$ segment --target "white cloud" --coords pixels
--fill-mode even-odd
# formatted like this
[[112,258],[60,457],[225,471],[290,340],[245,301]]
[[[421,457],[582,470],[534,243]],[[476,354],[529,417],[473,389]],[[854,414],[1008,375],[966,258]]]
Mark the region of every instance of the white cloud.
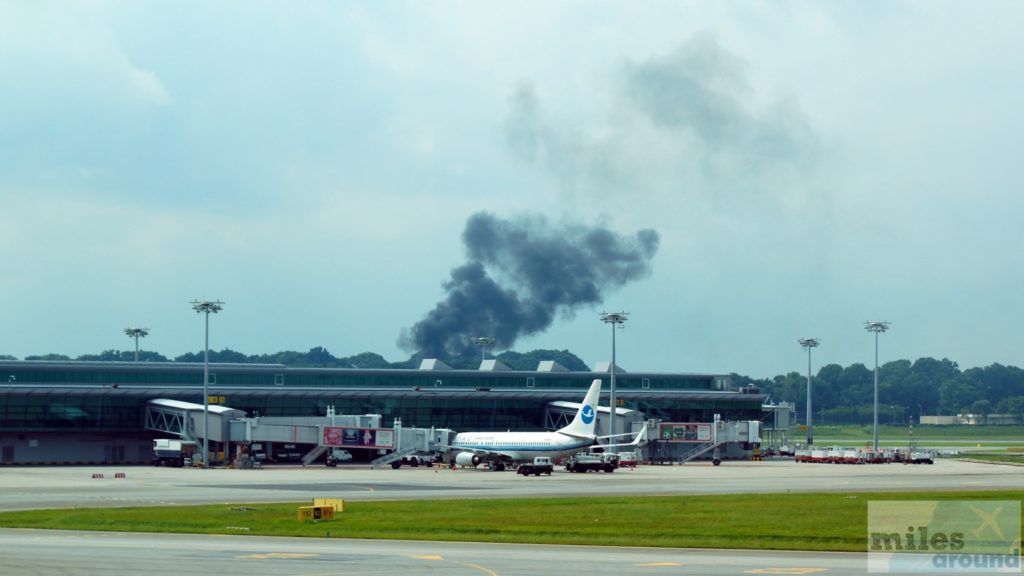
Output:
[[78,101],[84,98],[96,105],[123,106],[126,101],[158,106],[169,104],[172,98],[155,71],[133,62],[125,53],[114,31],[106,20],[107,10],[95,3],[33,2],[29,3],[13,2],[0,5],[0,44],[3,48],[5,66],[12,67],[19,72],[11,86],[19,92],[56,99],[73,94]]
[[[860,320],[885,315],[907,336],[901,355],[940,349],[966,366],[993,361],[1024,363],[991,343],[1013,342],[1012,311],[1021,277],[1020,172],[1022,93],[1018,4],[993,1],[983,11],[950,3],[855,4],[654,2],[587,2],[320,4],[0,3],[0,200],[0,254],[17,269],[0,281],[5,323],[18,338],[0,341],[0,353],[87,352],[122,344],[121,324],[154,320],[152,345],[173,354],[187,348],[194,319],[178,307],[195,296],[230,300],[220,335],[235,348],[256,352],[323,344],[340,354],[372,349],[393,357],[396,334],[432,307],[451,268],[464,261],[460,236],[467,216],[482,209],[504,216],[525,210],[590,222],[608,215],[619,232],[654,226],[663,236],[653,275],[610,296],[608,306],[634,311],[631,368],[736,370],[762,376],[787,369],[801,357],[795,336],[825,336],[820,358],[848,363],[862,357]],[[590,360],[605,359],[606,335],[584,312],[532,341],[573,350]],[[503,122],[511,118],[516,154],[504,143]],[[973,337],[949,344],[951,324]],[[509,115],[509,96],[522,86],[518,108]],[[78,332],[33,329],[70,323]]]

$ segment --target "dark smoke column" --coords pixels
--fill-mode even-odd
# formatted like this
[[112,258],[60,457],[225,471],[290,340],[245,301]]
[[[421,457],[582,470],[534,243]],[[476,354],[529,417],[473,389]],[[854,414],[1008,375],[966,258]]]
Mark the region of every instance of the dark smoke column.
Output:
[[607,291],[650,274],[650,261],[658,249],[659,237],[655,230],[645,229],[632,236],[620,236],[601,226],[590,227],[574,224],[553,226],[542,216],[524,216],[503,220],[490,213],[481,212],[469,217],[463,236],[469,261],[452,271],[450,280],[444,284],[448,296],[399,339],[404,348],[420,352],[427,357],[464,358],[474,354],[473,336],[495,337],[495,347],[502,349],[511,349],[517,338],[541,332],[549,327],[557,315],[572,318],[578,308],[600,303]]

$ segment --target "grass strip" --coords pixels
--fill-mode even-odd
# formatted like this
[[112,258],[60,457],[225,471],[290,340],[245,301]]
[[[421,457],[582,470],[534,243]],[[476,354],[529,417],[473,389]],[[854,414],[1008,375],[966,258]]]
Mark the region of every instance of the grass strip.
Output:
[[[913,429],[913,438],[920,440],[940,440],[966,442],[1005,441],[1021,441],[1024,437],[1024,426],[1015,425],[999,426],[951,426],[915,425]],[[821,439],[840,441],[871,441],[873,437],[873,425],[825,425],[815,424],[814,428],[816,444]],[[886,442],[897,441],[906,442],[910,436],[908,427],[904,425],[879,424],[879,439]],[[799,439],[799,432],[794,436]]]
[[0,514],[0,527],[100,531],[258,535],[271,536],[390,539],[627,546],[844,551],[865,551],[868,501],[877,500],[1021,500],[1024,490],[1005,491],[823,494],[761,494],[690,496],[542,498],[519,499],[346,502],[346,510],[331,522],[302,523],[297,520],[297,507],[308,503],[244,504],[96,509],[88,508],[8,512]]
[[956,458],[970,460],[1005,464],[1007,463],[1024,465],[1024,454],[1014,453],[997,454],[989,453],[974,453],[959,454]]

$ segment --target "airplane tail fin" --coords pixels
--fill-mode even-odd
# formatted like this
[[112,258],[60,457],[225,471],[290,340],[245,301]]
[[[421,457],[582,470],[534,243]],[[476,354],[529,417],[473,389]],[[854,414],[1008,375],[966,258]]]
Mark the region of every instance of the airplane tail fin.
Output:
[[567,426],[558,431],[564,434],[577,437],[594,437],[595,433],[597,418],[597,408],[599,404],[601,385],[601,379],[594,379],[594,380],[572,422]]

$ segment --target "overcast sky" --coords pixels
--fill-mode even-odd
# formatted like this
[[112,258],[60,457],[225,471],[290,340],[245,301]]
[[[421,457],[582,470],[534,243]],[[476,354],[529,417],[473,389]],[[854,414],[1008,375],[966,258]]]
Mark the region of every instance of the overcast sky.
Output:
[[[189,301],[221,298],[225,311],[211,319],[211,346],[255,354],[323,346],[338,357],[372,350],[395,362],[410,356],[408,331],[447,298],[453,270],[473,260],[462,234],[478,212],[499,223],[533,221],[557,238],[562,231],[601,227],[624,239],[646,238],[647,267],[573,305],[556,307],[549,328],[519,336],[513,349],[567,348],[591,365],[611,358],[611,328],[598,319],[602,310],[632,313],[617,341],[618,363],[630,371],[735,372],[761,377],[807,368],[798,337],[821,337],[813,363],[874,364],[874,341],[863,321],[890,320],[879,359],[948,357],[964,368],[999,363],[1024,366],[1021,326],[1024,285],[1024,34],[1024,4],[1017,2],[517,2],[0,2],[0,311],[0,355],[81,354],[134,347],[122,329],[140,325],[153,330],[142,346],[172,356],[202,349],[203,325]],[[524,296],[514,268],[486,269],[509,294]],[[565,270],[565,261],[540,263]]]

